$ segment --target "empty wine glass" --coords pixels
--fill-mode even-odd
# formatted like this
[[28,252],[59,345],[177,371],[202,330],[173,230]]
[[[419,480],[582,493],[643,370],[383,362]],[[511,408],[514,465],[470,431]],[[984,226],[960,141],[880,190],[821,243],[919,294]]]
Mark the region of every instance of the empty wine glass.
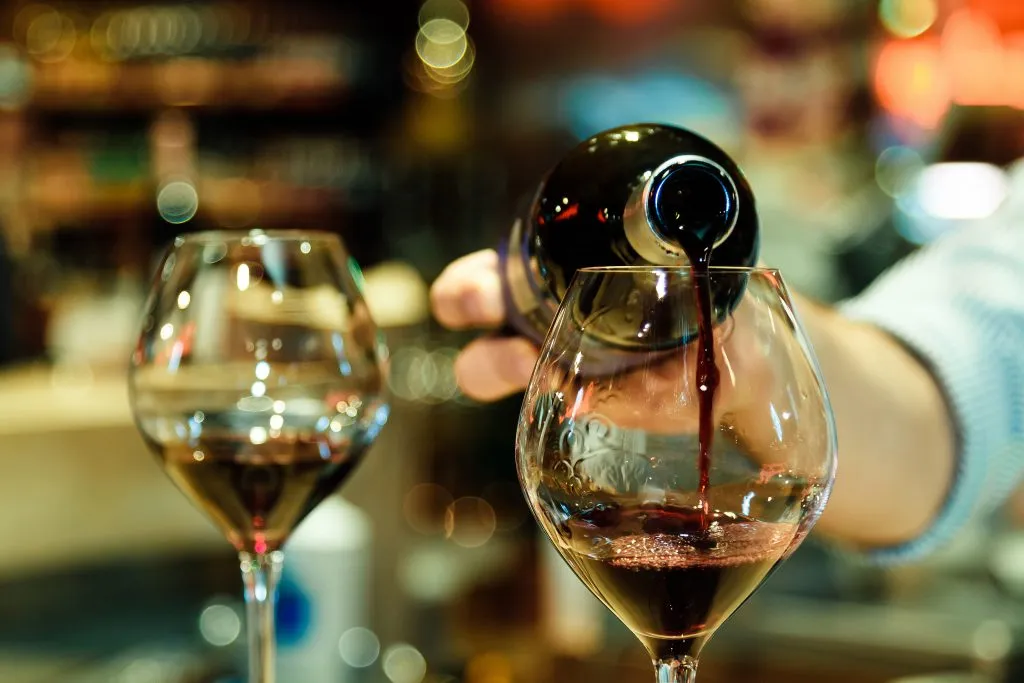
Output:
[[[523,403],[515,445],[520,481],[534,515],[564,559],[589,589],[636,634],[653,658],[659,682],[694,682],[700,651],[714,632],[802,541],[824,508],[834,479],[836,450],[834,424],[820,374],[777,270],[719,267],[696,273],[689,268],[619,267],[581,269],[575,276],[549,330]],[[702,292],[711,292],[708,337],[701,338]],[[717,369],[717,387],[709,379]]]
[[250,233],[203,232],[178,238],[162,262],[145,308],[141,330],[130,364],[130,397],[137,427],[171,479],[192,502],[210,517],[239,552],[247,605],[251,683],[271,683],[274,679],[274,598],[283,559],[281,549],[293,528],[321,501],[339,487],[384,425],[389,409],[384,397],[386,347],[370,316],[360,290],[361,273],[336,236],[324,233],[255,231]]

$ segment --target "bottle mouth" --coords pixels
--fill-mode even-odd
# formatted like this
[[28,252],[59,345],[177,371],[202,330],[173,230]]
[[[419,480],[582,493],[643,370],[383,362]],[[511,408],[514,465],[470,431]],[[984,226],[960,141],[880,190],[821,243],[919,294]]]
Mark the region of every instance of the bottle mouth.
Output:
[[675,266],[689,263],[691,254],[704,253],[721,245],[730,237],[739,217],[739,194],[732,176],[720,165],[706,157],[695,155],[681,155],[667,160],[650,173],[634,189],[623,212],[623,223],[626,239],[637,254],[649,264]]
[[739,199],[735,183],[723,167],[708,159],[696,156],[684,156],[670,159],[659,167],[648,180],[645,195],[646,213],[652,229],[664,240],[680,245],[685,250],[692,246],[718,247],[730,236],[737,220]]

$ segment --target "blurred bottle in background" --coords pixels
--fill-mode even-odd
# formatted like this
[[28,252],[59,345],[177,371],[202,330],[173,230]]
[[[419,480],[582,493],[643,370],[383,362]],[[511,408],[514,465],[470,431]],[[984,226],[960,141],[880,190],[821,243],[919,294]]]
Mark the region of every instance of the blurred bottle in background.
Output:
[[334,495],[324,501],[297,528],[287,547],[288,556],[279,591],[278,620],[278,676],[280,680],[307,683],[348,683],[357,680],[357,673],[366,660],[376,659],[376,651],[370,658],[366,651],[374,648],[375,636],[368,630],[369,610],[371,525],[367,514],[338,495]]

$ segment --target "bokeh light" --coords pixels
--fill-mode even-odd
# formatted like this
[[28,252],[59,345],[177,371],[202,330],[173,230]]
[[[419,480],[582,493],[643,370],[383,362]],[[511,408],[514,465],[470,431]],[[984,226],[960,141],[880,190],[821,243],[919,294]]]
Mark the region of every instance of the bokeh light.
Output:
[[484,499],[477,497],[463,497],[454,501],[448,508],[445,518],[445,529],[446,537],[459,546],[467,548],[481,547],[491,539],[497,527],[497,519],[493,507]]
[[427,670],[426,660],[416,648],[408,644],[399,643],[388,647],[383,656],[383,670],[388,679],[393,683],[420,683],[423,679]]
[[891,197],[897,197],[908,191],[924,166],[921,156],[914,149],[903,146],[892,146],[882,151],[877,158],[875,166],[875,179],[881,190]]
[[391,371],[388,378],[389,388],[392,393],[403,400],[433,404],[455,399],[458,395],[458,388],[454,370],[454,363],[458,353],[458,349],[445,347],[431,351],[421,347],[406,347],[395,350],[391,358]]
[[422,61],[430,68],[439,69],[449,68],[457,64],[465,54],[468,48],[468,38],[464,28],[450,19],[432,19],[421,27],[416,38],[416,51]]
[[917,199],[922,209],[932,217],[950,220],[975,220],[985,218],[993,214],[1006,199],[1008,184],[1005,172],[992,164],[969,162],[935,164],[922,170],[917,180]]
[[915,41],[906,43],[895,41],[884,46],[877,57],[875,68],[875,87],[879,102],[885,109],[897,116],[903,117],[926,129],[934,129],[941,123],[951,104],[951,92],[941,54],[930,46]]
[[339,639],[338,648],[341,659],[348,665],[354,668],[367,668],[376,662],[380,653],[380,641],[374,632],[366,628],[360,627],[353,627],[344,632]]
[[883,26],[892,34],[901,38],[911,38],[922,34],[934,25],[938,16],[939,8],[936,0],[880,0],[879,7],[879,19]]
[[469,11],[465,4],[457,0],[428,0],[421,7],[419,16],[420,26],[415,42],[415,57],[406,61],[406,82],[412,89],[441,98],[453,98],[464,90],[466,80],[473,68],[476,58],[476,50],[467,32],[470,20]]
[[470,14],[466,5],[460,0],[426,0],[421,7],[419,13],[419,26],[422,27],[429,22],[436,19],[444,19],[454,22],[463,29],[468,29],[470,21]]
[[255,426],[250,429],[249,436],[249,441],[254,445],[261,445],[267,441],[268,436],[266,428],[259,426]]
[[157,208],[162,218],[170,224],[183,224],[192,219],[198,211],[199,199],[196,189],[189,181],[174,181],[166,184],[159,190],[157,197]]
[[28,5],[19,12],[15,19],[15,36],[21,35],[25,48],[29,55],[43,62],[56,62],[67,58],[71,53],[77,41],[77,29],[71,16],[47,5]]
[[213,604],[208,606],[201,612],[199,620],[199,629],[202,636],[208,643],[218,647],[225,647],[235,642],[238,638],[242,629],[242,621],[236,611],[231,607],[225,604]]

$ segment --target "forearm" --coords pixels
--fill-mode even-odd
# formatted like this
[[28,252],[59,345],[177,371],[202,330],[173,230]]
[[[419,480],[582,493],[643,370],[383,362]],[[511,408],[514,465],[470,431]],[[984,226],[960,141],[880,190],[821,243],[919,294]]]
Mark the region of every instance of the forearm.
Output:
[[917,358],[891,336],[875,327],[846,319],[837,312],[800,298],[796,304],[818,358],[835,414],[839,446],[839,468],[831,500],[818,526],[822,532],[861,547],[894,546],[917,538],[934,520],[946,498],[955,470],[955,433],[945,399],[930,372]]

